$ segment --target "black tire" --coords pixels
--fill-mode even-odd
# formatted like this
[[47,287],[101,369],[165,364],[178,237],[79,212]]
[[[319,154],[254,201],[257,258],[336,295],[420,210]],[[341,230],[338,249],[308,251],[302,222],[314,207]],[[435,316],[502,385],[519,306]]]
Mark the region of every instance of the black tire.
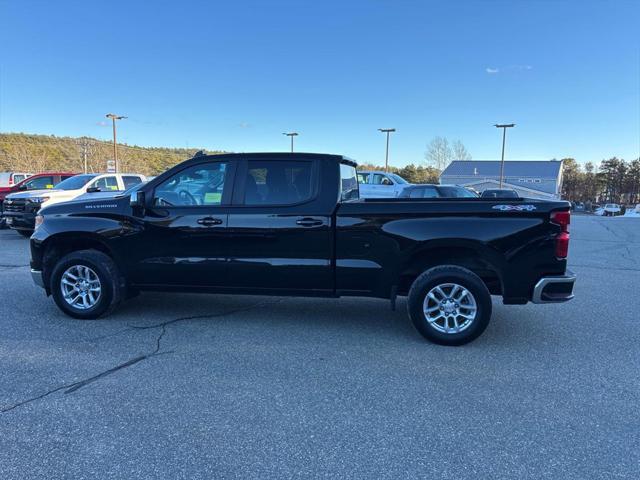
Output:
[[[50,279],[50,289],[55,302],[62,311],[72,317],[80,319],[94,319],[110,314],[119,304],[123,298],[123,289],[120,284],[120,276],[116,264],[108,255],[96,250],[81,250],[69,254],[61,258],[54,267]],[[86,266],[95,272],[100,282],[101,291],[97,301],[91,308],[82,310],[72,306],[64,299],[60,281],[65,271],[75,265]]]
[[[465,268],[452,265],[444,265],[432,268],[422,273],[414,282],[409,292],[407,305],[409,315],[414,326],[427,340],[440,345],[453,346],[463,345],[472,341],[482,334],[488,325],[491,317],[492,309],[491,296],[485,284],[477,275]],[[446,333],[438,330],[442,325],[428,321],[424,312],[423,305],[429,292],[438,286],[447,284],[457,284],[471,293],[476,309],[475,316],[463,330],[451,333]],[[438,320],[448,327],[452,324],[446,318]],[[472,302],[467,296],[466,302]],[[456,317],[456,322],[462,317]],[[470,314],[468,310],[464,313]],[[448,292],[452,293],[453,289]]]
[[34,231],[32,230],[15,229],[21,236],[28,238],[32,235]]

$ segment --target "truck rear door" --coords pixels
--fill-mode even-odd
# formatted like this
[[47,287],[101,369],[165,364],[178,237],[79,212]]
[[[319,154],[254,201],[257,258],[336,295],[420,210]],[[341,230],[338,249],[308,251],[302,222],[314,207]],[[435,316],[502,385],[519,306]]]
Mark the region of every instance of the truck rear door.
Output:
[[292,155],[275,155],[266,157],[249,156],[239,164],[233,196],[233,203],[228,220],[232,240],[227,285],[245,290],[285,291],[291,293],[307,293],[315,291],[321,294],[333,291],[332,259],[332,213],[318,201],[321,160]]

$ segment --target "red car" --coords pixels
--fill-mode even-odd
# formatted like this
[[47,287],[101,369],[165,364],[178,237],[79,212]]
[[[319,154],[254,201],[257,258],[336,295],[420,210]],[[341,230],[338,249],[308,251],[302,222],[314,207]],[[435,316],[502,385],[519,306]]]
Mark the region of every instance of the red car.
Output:
[[5,227],[5,220],[2,216],[4,199],[9,194],[21,191],[48,189],[52,189],[59,182],[78,174],[69,172],[47,172],[33,175],[25,179],[14,185],[7,187],[0,187],[0,228]]

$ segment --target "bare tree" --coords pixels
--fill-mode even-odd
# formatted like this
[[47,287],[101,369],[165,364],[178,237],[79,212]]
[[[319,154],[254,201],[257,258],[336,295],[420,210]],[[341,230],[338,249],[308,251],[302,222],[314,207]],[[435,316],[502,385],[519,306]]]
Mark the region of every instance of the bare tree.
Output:
[[447,139],[443,137],[435,136],[428,145],[425,157],[428,163],[432,166],[441,171],[449,164],[453,157],[453,153],[451,148]]
[[457,139],[452,143],[453,155],[453,159],[458,160],[472,160],[472,157],[464,145],[461,140]]

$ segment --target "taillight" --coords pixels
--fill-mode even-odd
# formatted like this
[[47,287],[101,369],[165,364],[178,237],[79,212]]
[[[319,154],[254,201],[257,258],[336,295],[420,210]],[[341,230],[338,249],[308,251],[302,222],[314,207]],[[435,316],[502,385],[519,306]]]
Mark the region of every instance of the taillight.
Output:
[[564,211],[560,212],[553,212],[551,215],[551,222],[560,226],[561,227],[561,231],[556,238],[556,245],[555,252],[557,258],[566,258],[568,254],[568,250],[570,237],[569,233],[570,215],[570,211]]

